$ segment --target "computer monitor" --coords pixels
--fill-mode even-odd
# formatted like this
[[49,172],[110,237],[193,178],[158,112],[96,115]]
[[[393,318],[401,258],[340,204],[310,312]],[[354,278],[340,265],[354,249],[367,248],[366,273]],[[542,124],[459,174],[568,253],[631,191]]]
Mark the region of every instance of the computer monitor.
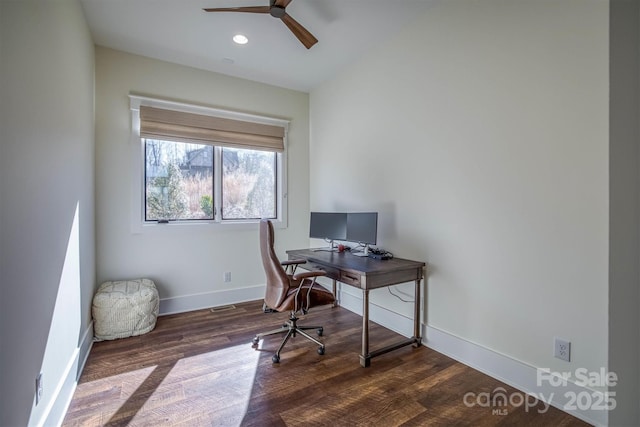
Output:
[[311,212],[310,221],[310,228],[309,237],[323,239],[330,241],[347,239],[347,213]]
[[377,240],[377,222],[378,212],[366,212],[362,213],[347,213],[346,240],[348,241],[360,243],[366,245],[375,245]]

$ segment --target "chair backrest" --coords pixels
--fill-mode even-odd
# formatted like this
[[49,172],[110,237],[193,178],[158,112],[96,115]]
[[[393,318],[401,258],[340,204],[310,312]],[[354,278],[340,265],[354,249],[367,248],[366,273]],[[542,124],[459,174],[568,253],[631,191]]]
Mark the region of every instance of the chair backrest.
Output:
[[290,281],[275,252],[274,247],[274,230],[272,222],[266,219],[262,219],[260,223],[260,244],[261,256],[266,276],[266,280],[265,303],[272,309],[277,309],[283,301],[288,292],[290,285]]

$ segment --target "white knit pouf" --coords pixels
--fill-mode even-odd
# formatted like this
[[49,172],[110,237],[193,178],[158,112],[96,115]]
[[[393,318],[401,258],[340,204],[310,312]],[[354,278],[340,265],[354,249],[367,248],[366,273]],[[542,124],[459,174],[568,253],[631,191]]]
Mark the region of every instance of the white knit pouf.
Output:
[[94,333],[96,340],[111,340],[144,334],[154,329],[159,311],[159,298],[157,290],[153,281],[148,279],[137,279],[124,281],[109,281],[100,285],[93,299],[92,312],[94,323]]

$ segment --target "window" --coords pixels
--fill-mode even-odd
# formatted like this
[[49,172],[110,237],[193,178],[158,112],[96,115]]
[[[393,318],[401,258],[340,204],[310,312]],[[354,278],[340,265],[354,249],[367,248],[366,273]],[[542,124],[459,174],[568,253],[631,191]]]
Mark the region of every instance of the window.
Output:
[[276,153],[252,150],[228,148],[222,148],[222,201],[221,205],[222,219],[246,219],[275,218],[277,209],[276,196]]
[[[220,212],[222,220],[242,220],[266,218],[276,218],[277,206],[277,178],[276,153],[253,150],[218,147],[207,145],[148,139],[145,139],[145,221],[214,220],[216,211],[214,188],[221,194]],[[214,164],[222,164],[220,173],[214,173]],[[222,162],[214,161],[217,156],[221,156]]]
[[285,162],[284,143],[288,123],[281,120],[247,115],[131,96],[134,143],[142,144],[140,164],[143,178],[139,187],[142,202],[140,207],[143,223],[192,222],[223,223],[256,222],[263,217],[282,223],[285,215],[284,202],[286,198]]
[[183,143],[168,141],[145,139],[145,221],[176,220],[214,220],[213,187],[213,179],[214,165],[213,146]]

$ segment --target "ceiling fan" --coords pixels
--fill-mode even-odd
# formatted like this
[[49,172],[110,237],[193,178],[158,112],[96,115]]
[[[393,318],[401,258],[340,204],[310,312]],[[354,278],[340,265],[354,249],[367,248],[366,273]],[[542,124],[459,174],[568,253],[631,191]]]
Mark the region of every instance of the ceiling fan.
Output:
[[292,0],[270,0],[270,5],[268,6],[231,7],[227,8],[205,8],[204,11],[209,12],[237,12],[260,13],[269,13],[272,17],[281,19],[284,23],[308,50],[319,41],[314,36],[294,19],[290,15],[286,13],[286,7],[290,4]]

